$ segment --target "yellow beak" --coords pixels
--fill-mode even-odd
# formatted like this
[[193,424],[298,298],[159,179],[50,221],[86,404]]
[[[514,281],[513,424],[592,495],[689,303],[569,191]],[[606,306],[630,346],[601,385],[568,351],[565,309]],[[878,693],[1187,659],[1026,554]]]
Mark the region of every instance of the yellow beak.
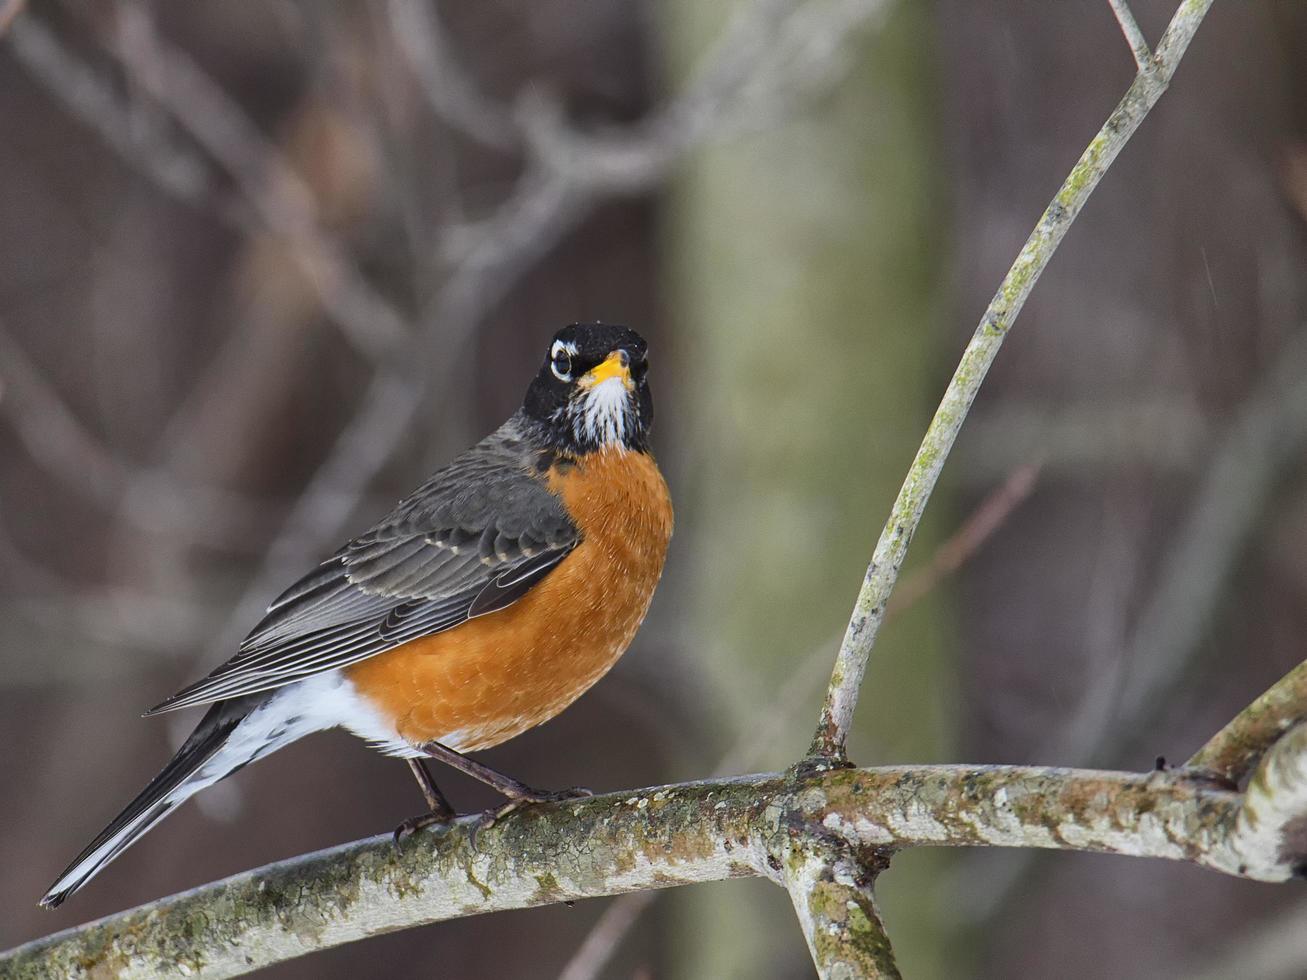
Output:
[[594,387],[608,380],[615,378],[621,379],[623,386],[629,390],[633,387],[629,366],[629,355],[623,350],[617,350],[612,353],[603,361],[580,379],[580,383],[587,388]]

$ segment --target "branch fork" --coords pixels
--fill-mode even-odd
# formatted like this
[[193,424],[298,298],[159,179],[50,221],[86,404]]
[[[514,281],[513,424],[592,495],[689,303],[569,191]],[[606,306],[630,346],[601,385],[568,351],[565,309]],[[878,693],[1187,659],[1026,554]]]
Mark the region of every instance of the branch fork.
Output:
[[[787,773],[735,777],[534,806],[494,824],[472,842],[467,822],[415,835],[395,849],[388,835],[293,859],[187,892],[0,954],[0,972],[29,980],[69,976],[153,977],[177,969],[181,943],[185,967],[204,976],[225,977],[382,932],[474,914],[742,876],[765,875],[787,889],[822,977],[899,977],[877,908],[873,885],[895,849],[914,846],[996,846],[1093,851],[1187,861],[1216,871],[1272,882],[1302,874],[1307,852],[1307,731],[1303,669],[1285,679],[1195,756],[1193,765],[1235,782],[1256,766],[1242,795],[1183,770],[1143,774],[1000,766],[849,767],[846,745],[864,674],[910,542],[980,385],[1036,282],[1098,182],[1164,91],[1213,0],[1182,0],[1154,54],[1124,0],[1108,0],[1139,68],[1133,83],[1050,203],[981,318],[915,457],[878,541],[836,661],[808,758]],[[645,185],[689,145],[643,144],[637,132],[625,143],[567,138],[556,108],[541,102],[513,123],[549,174],[575,175],[579,150],[586,156],[585,191],[618,192]],[[710,122],[739,87],[729,70],[690,99]],[[265,207],[262,219],[313,243],[303,216]],[[775,12],[781,5],[765,0],[758,9]]]

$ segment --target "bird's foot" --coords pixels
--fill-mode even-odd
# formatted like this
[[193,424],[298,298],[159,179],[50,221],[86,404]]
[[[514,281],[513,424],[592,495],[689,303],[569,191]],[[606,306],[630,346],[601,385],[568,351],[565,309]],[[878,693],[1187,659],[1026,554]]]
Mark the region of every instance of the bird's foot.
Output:
[[508,815],[529,805],[563,801],[595,796],[592,790],[582,787],[573,787],[557,791],[546,791],[530,790],[509,800],[501,806],[484,811],[472,826],[470,832],[472,847],[476,847],[478,835]]
[[457,815],[449,808],[437,808],[424,814],[407,819],[398,825],[393,832],[393,842],[397,846],[404,840],[418,831],[433,826],[447,826],[455,820]]

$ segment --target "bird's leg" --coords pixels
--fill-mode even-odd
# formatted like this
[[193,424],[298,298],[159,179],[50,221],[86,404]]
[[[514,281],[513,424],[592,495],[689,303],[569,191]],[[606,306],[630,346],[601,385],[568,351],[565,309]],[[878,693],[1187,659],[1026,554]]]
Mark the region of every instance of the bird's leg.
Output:
[[449,819],[457,815],[452,806],[438,787],[422,760],[414,758],[406,760],[417,782],[431,812]]
[[432,740],[417,747],[427,755],[484,783],[510,799],[528,802],[545,802],[560,798],[559,794],[535,789],[438,742]]
[[406,759],[409,767],[418,783],[429,808],[428,813],[403,821],[394,832],[394,838],[396,843],[423,827],[451,822],[456,816],[456,812],[436,784],[423,762],[419,759]]
[[550,802],[592,796],[594,792],[581,787],[552,792],[537,790],[511,777],[497,771],[435,741],[422,743],[419,748],[430,757],[442,762],[488,785],[509,799],[508,803],[496,809],[486,811],[473,831],[474,845],[476,832],[487,828],[503,817],[528,803]]

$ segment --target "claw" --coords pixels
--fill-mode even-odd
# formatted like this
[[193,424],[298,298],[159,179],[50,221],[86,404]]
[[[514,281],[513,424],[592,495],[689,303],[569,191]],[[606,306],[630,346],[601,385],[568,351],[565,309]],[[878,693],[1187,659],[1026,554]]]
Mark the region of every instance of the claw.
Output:
[[441,810],[437,810],[407,819],[398,825],[393,832],[393,843],[397,847],[407,838],[422,829],[432,826],[444,826],[450,824],[455,818],[455,814]]
[[584,787],[573,787],[567,789],[549,792],[533,791],[531,795],[524,795],[511,799],[501,806],[483,811],[471,826],[469,832],[470,843],[475,851],[477,847],[478,836],[481,832],[494,826],[498,821],[524,807],[542,803],[560,802],[573,799],[591,797],[595,795],[593,791]]

